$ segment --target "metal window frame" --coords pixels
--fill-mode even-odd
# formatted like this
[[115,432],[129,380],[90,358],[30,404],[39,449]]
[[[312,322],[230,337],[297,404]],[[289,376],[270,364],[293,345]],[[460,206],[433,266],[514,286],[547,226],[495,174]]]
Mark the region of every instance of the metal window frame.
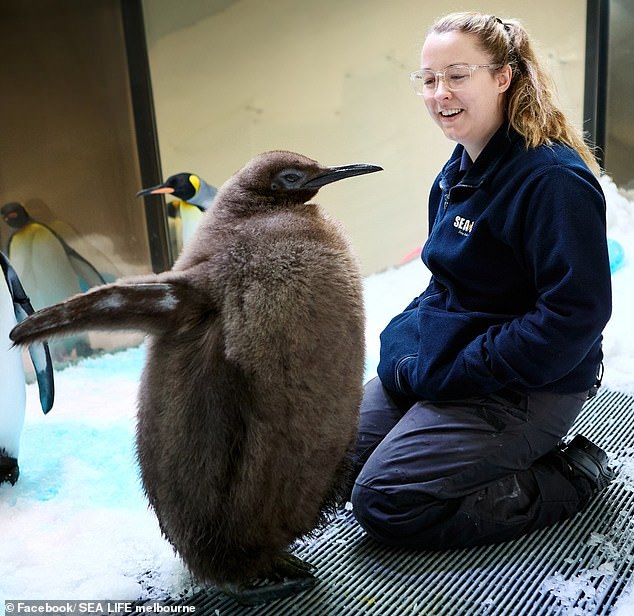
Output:
[[604,168],[607,133],[608,60],[610,0],[587,0],[586,29],[585,79],[584,84],[584,131],[590,142],[596,149],[595,153],[600,165]]
[[[127,55],[129,79],[139,164],[142,186],[153,186],[162,182],[162,174],[148,54],[141,0],[121,0],[120,4]],[[164,198],[159,195],[145,197],[145,211],[152,268],[154,272],[165,271],[172,266],[174,258],[171,248]]]

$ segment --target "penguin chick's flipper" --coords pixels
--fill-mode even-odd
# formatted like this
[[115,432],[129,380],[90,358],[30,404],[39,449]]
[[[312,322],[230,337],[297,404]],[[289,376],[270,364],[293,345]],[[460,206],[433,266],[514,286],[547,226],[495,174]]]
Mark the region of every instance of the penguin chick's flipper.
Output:
[[242,605],[251,606],[272,602],[307,590],[313,587],[318,581],[314,575],[315,567],[308,563],[289,553],[283,553],[274,563],[270,571],[260,579],[248,584],[238,586],[229,584],[221,586],[220,590]]
[[62,302],[38,311],[13,328],[9,335],[13,342],[20,345],[31,344],[35,341],[74,334],[88,330],[140,330],[154,335],[167,331],[178,323],[181,300],[182,285],[169,282],[121,282],[102,286],[72,297]]
[[[38,385],[41,408],[45,414],[52,408],[54,400],[54,378],[52,361],[48,345],[44,342],[38,342],[29,346],[29,352],[35,371]],[[35,312],[17,274],[4,254],[0,253],[0,262],[12,299],[17,324]]]

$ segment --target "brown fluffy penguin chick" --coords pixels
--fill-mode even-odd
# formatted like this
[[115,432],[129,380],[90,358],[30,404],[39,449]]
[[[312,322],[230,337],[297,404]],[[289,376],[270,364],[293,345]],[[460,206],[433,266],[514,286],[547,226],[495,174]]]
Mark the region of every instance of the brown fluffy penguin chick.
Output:
[[345,484],[346,461],[355,437],[364,369],[364,321],[361,274],[343,230],[312,200],[321,186],[340,179],[381,170],[369,164],[327,168],[299,154],[275,150],[255,158],[222,186],[193,239],[169,273],[131,278],[98,288],[36,313],[12,330],[12,339],[21,344],[87,329],[141,329],[151,334],[138,399],[137,449],[144,488],[165,535],[197,578],[219,584],[246,584],[249,580],[284,572],[286,549],[294,540],[311,532],[339,499]]

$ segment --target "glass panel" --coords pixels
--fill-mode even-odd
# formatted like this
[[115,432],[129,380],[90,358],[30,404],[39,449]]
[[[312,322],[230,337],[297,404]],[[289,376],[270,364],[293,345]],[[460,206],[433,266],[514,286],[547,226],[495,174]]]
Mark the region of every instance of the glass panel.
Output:
[[[380,271],[413,257],[426,235],[426,204],[431,184],[454,147],[429,117],[423,102],[411,88],[409,74],[420,67],[419,52],[427,29],[441,13],[464,9],[466,3],[456,0],[442,3],[402,0],[397,2],[357,0],[322,0],[318,2],[263,2],[259,0],[144,0],[143,6],[164,178],[180,172],[194,172],[217,187],[254,155],[270,149],[292,149],[328,165],[367,161],[385,167],[385,172],[329,186],[315,198],[343,223],[361,260],[364,274]],[[579,126],[582,121],[586,2],[577,0],[527,2],[523,0],[479,0],[477,10],[521,19],[537,42],[540,54],[554,73],[562,106]]]
[[[0,247],[8,255],[36,309],[105,281],[110,281],[122,275],[151,271],[143,200],[134,197],[141,186],[133,128],[126,60],[119,1],[50,0],[9,3],[4,6],[0,23],[0,78],[5,87],[0,98],[1,137],[0,144],[0,206],[4,211],[0,226]],[[120,347],[122,336],[89,336],[56,344],[56,359],[60,361],[84,354],[92,348]]]

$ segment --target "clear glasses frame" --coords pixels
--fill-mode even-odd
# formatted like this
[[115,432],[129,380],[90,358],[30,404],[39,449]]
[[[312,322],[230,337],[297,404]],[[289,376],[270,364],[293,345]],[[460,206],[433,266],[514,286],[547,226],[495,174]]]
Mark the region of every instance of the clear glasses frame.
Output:
[[470,65],[464,64],[450,65],[441,71],[433,71],[429,69],[421,69],[410,73],[410,81],[417,95],[430,95],[435,93],[441,78],[448,91],[457,91],[467,87],[471,80],[472,75],[474,71],[482,68],[495,69],[501,68],[504,64],[476,64]]

